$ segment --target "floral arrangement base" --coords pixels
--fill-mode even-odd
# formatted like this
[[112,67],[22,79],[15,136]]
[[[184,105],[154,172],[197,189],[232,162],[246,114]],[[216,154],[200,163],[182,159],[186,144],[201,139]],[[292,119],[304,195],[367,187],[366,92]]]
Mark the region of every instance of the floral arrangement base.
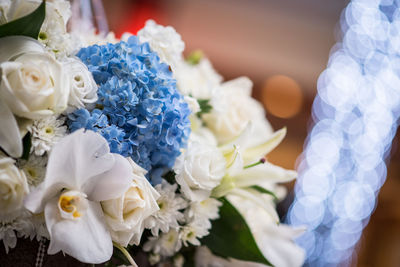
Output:
[[[121,264],[114,259],[110,262],[103,264],[95,264],[97,265],[83,263],[72,257],[61,252],[54,255],[50,255],[46,253],[49,244],[49,240],[43,241],[43,250],[42,257],[39,256],[40,243],[36,240],[31,240],[28,238],[18,238],[18,246],[7,253],[4,248],[0,248],[0,267],[6,267],[10,266],[17,267],[55,267],[53,266],[62,267],[90,267],[95,266],[99,267],[104,266],[117,266]],[[135,255],[135,260],[138,266],[144,267],[151,266],[144,252],[140,252]]]

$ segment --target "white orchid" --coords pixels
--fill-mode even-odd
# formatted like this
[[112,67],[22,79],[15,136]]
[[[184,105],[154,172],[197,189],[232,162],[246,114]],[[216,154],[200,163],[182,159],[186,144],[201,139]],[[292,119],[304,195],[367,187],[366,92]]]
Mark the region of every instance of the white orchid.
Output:
[[49,158],[45,180],[26,198],[25,207],[36,214],[44,211],[46,223],[50,236],[49,254],[54,254],[61,251],[70,255],[83,262],[90,263],[101,263],[109,260],[113,252],[113,247],[111,237],[104,220],[104,216],[101,206],[100,201],[115,199],[125,192],[131,183],[132,167],[125,158],[117,154],[110,153],[109,147],[106,140],[98,134],[90,131],[79,130],[65,137],[53,147]]

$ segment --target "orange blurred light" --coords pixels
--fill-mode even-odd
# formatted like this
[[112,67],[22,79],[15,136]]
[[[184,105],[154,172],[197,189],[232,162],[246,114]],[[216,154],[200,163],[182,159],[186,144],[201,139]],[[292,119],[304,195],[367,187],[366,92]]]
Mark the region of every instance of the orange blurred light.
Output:
[[294,116],[300,112],[303,102],[303,94],[301,89],[299,85],[296,81],[289,77],[282,75],[274,75],[266,80],[262,89],[262,101],[264,105],[268,112],[277,117],[284,118],[289,118]]

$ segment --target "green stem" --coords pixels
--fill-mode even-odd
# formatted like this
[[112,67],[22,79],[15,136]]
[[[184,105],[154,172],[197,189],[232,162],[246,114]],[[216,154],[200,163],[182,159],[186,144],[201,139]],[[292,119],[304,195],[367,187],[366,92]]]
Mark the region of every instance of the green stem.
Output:
[[137,267],[138,267],[134,260],[126,249],[127,248],[125,248],[119,244],[115,242],[113,242],[113,245],[121,251],[127,259],[132,266]]
[[263,158],[262,159],[255,163],[244,166],[244,169],[250,168],[258,165],[261,164],[265,163],[266,160]]

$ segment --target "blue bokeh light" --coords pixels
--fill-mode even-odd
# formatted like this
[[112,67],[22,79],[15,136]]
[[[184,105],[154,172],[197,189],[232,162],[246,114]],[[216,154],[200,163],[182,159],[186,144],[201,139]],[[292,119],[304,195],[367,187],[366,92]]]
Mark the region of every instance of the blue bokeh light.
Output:
[[287,221],[293,225],[306,225],[308,230],[297,241],[307,252],[306,266],[351,266],[356,259],[355,251],[363,230],[376,206],[377,195],[386,178],[387,171],[385,161],[388,157],[400,114],[400,0],[352,0],[342,13],[341,20],[342,41],[338,43],[332,48],[327,68],[320,76],[317,85],[318,93],[314,101],[312,111],[313,126],[306,141],[305,149],[299,160],[298,169],[299,175],[295,188],[295,199],[289,210]]

